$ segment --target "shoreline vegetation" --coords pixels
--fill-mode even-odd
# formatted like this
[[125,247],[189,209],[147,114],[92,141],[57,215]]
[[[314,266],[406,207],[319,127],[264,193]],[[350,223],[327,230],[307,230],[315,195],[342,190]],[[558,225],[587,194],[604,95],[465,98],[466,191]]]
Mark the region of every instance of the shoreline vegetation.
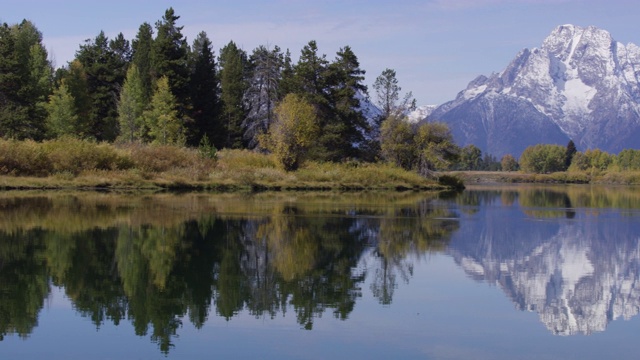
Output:
[[467,185],[481,184],[483,185],[498,184],[580,184],[603,185],[640,185],[640,171],[626,171],[606,170],[604,171],[592,170],[586,171],[570,171],[556,172],[547,174],[531,173],[527,173],[520,171],[509,172],[501,171],[453,171],[445,172],[445,174],[459,178]]
[[360,162],[356,161],[339,163],[306,161],[298,170],[288,172],[280,168],[274,156],[247,150],[221,150],[212,155],[201,149],[170,145],[120,144],[100,143],[68,137],[43,142],[8,140],[0,140],[0,190],[56,189],[178,191],[226,191],[301,190],[449,190],[451,186],[389,164]]

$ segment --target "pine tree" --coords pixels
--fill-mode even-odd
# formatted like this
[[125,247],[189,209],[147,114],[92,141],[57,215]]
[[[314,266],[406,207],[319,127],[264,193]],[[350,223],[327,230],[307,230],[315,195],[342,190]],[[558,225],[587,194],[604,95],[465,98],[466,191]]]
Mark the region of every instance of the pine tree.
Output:
[[52,94],[46,107],[48,114],[46,122],[49,134],[53,137],[59,137],[64,135],[77,136],[82,136],[81,131],[78,127],[78,116],[75,111],[75,101],[73,97],[70,93],[66,85],[63,81],[57,89]]
[[178,116],[177,103],[175,98],[170,89],[168,77],[162,76],[156,83],[156,90],[152,97],[149,109],[144,114],[145,124],[149,130],[149,135],[153,142],[161,145],[174,144],[183,145],[185,142],[184,128]]
[[347,46],[338,50],[336,60],[328,66],[327,80],[331,105],[333,109],[333,116],[329,118],[324,128],[324,133],[320,140],[329,151],[329,159],[335,161],[350,157],[359,157],[359,149],[364,141],[364,134],[367,129],[366,119],[359,109],[360,101],[356,94],[367,95],[367,87],[363,84],[365,71],[361,69],[357,58],[349,46]]
[[396,109],[399,99],[399,95],[401,88],[398,84],[395,70],[386,68],[376,79],[373,86],[376,92],[376,103],[382,111],[381,118],[385,119],[391,115]]
[[244,104],[244,95],[247,88],[247,56],[245,52],[237,47],[235,43],[232,41],[221,49],[219,58],[220,72],[221,102],[222,108],[221,119],[224,124],[225,129],[223,143],[217,137],[213,139],[214,144],[224,144],[224,147],[233,148],[243,148],[243,139],[242,122],[246,116],[246,112]]
[[77,129],[82,133],[78,136],[84,136],[89,133],[89,129],[92,127],[91,116],[91,109],[92,103],[88,88],[87,75],[82,64],[77,60],[73,60],[68,66],[62,79],[67,87],[69,92],[74,100],[75,112],[78,117],[78,124]]
[[153,41],[153,29],[151,25],[145,22],[140,26],[136,37],[132,42],[132,64],[135,64],[138,70],[144,91],[145,100],[150,100],[153,91],[152,82],[152,65],[151,61]]
[[[194,145],[198,144],[202,138],[206,135],[208,139],[216,139],[223,131],[219,118],[219,101],[218,77],[214,53],[212,49],[212,44],[205,32],[200,32],[193,43],[191,57],[192,55],[192,68],[190,77],[191,103],[192,101],[191,116],[193,120],[193,125],[189,132],[189,142]],[[222,142],[213,144],[220,146]]]
[[146,103],[145,101],[144,88],[140,74],[136,65],[132,64],[127,72],[127,76],[120,94],[120,99],[118,105],[119,138],[123,141],[128,142],[132,142],[142,140],[146,130],[144,126],[144,121],[143,116]]
[[313,106],[319,119],[319,124],[321,131],[321,137],[324,137],[323,141],[316,142],[310,152],[310,157],[320,160],[327,160],[332,158],[333,154],[333,149],[326,148],[325,145],[331,143],[332,139],[327,138],[336,131],[325,133],[325,129],[327,122],[333,115],[329,100],[327,96],[327,70],[328,62],[325,55],[319,55],[316,42],[312,40],[302,48],[299,61],[293,68],[294,72],[293,81],[293,92],[302,96]]
[[16,48],[15,39],[8,25],[5,22],[0,28],[0,137],[9,138],[25,138],[21,130],[28,117],[27,109],[21,104],[21,100],[19,96],[20,84],[20,66],[18,57],[15,48]]
[[291,54],[288,48],[284,55],[283,61],[280,81],[278,85],[279,91],[279,100],[282,100],[286,95],[295,91],[295,87],[294,68],[292,63]]
[[[52,88],[53,70],[51,64],[47,58],[48,56],[47,52],[42,45],[36,44],[31,46],[30,50],[29,67],[29,91],[32,104],[31,117],[40,123],[41,120],[45,119],[47,115],[46,110],[46,104]],[[33,136],[36,138],[43,134],[39,133],[42,128],[38,126],[38,133]]]
[[577,149],[573,140],[570,140],[567,145],[566,149],[565,158],[565,170],[569,168],[573,159],[574,155],[577,153]]
[[44,106],[51,91],[52,77],[52,68],[47,58],[47,53],[42,43],[42,35],[31,22],[25,20],[19,24],[10,27],[5,23],[0,26],[0,136],[22,139],[26,138],[41,139],[44,135],[44,125],[46,114]]
[[95,39],[86,41],[80,48],[76,55],[77,60],[82,64],[87,75],[87,82],[88,92],[91,99],[91,111],[89,116],[91,124],[90,135],[98,140],[105,140],[110,141],[115,140],[117,133],[117,100],[119,96],[119,91],[126,76],[126,69],[128,65],[120,55],[120,51],[114,51],[117,45],[112,46],[102,30]]
[[157,35],[153,43],[151,57],[153,78],[158,79],[164,76],[168,78],[170,88],[177,101],[177,109],[181,118],[185,118],[187,114],[190,102],[189,99],[189,88],[188,45],[184,37],[181,32],[183,28],[176,25],[177,20],[181,17],[176,15],[172,7],[166,10],[162,20],[156,22]]
[[279,47],[269,50],[264,46],[260,46],[253,51],[249,60],[250,64],[250,73],[249,86],[244,96],[248,111],[247,116],[243,122],[243,126],[245,130],[244,137],[248,142],[249,148],[255,148],[258,144],[259,137],[266,132],[273,121],[274,116],[273,111],[279,99],[279,86],[283,65],[283,57]]

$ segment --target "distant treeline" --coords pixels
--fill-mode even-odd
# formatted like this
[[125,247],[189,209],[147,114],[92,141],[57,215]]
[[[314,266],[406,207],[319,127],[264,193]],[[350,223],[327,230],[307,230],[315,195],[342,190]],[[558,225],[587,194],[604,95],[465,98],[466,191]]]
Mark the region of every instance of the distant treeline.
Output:
[[640,171],[640,150],[632,149],[626,149],[617,154],[611,154],[599,149],[589,149],[583,152],[578,151],[573,141],[569,141],[566,147],[555,144],[540,144],[527,147],[518,160],[509,154],[502,157],[499,162],[494,156],[487,154],[483,155],[481,150],[472,144],[461,148],[456,162],[452,163],[448,168],[438,170],[492,171],[514,171],[521,170],[527,173],[547,174],[557,172],[589,172],[594,173],[606,171]]

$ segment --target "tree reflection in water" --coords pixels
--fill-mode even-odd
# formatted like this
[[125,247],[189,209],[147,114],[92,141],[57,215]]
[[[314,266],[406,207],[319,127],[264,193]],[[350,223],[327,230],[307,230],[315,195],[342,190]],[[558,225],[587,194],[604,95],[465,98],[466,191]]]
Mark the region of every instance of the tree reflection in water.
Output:
[[[108,321],[116,325],[126,319],[132,323],[137,335],[150,337],[167,354],[183,321],[187,319],[197,328],[204,326],[213,308],[220,317],[230,320],[243,310],[257,317],[273,317],[292,308],[302,328],[312,329],[314,320],[330,309],[337,319],[347,319],[361,294],[362,285],[370,271],[374,279],[370,289],[382,304],[391,304],[397,276],[408,282],[414,261],[426,252],[444,250],[450,234],[459,226],[452,211],[437,204],[436,195],[404,194],[367,194],[275,195],[236,196],[222,195],[181,195],[127,196],[99,194],[62,194],[44,195],[22,193],[0,197],[0,292],[8,295],[0,297],[0,336],[13,333],[27,337],[37,325],[38,314],[50,292],[49,283],[62,287],[78,313],[91,319],[97,328]],[[362,268],[359,264],[369,249],[374,249],[376,264]]]

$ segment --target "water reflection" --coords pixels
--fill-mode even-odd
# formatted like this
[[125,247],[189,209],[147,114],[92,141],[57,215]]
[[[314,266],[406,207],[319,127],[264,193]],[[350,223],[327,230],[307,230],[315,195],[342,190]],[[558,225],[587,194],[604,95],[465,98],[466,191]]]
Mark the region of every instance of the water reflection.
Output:
[[[256,317],[274,317],[292,309],[301,328],[311,329],[315,319],[330,310],[337,319],[347,319],[361,294],[366,276],[375,277],[370,289],[382,304],[391,304],[398,277],[408,282],[413,266],[412,261],[430,251],[440,251],[445,248],[451,233],[459,227],[455,213],[433,195],[415,194],[328,194],[232,196],[228,195],[170,195],[136,196],[97,194],[25,194],[0,196],[0,299],[0,337],[13,333],[26,338],[37,325],[39,314],[54,285],[62,288],[77,312],[92,321],[98,328],[107,322],[116,324],[130,320],[138,336],[149,336],[165,354],[169,351],[183,321],[189,321],[198,329],[208,321],[211,311],[228,320],[245,310]],[[363,257],[372,251],[376,256],[363,267]]]
[[559,335],[588,334],[605,330],[609,322],[618,318],[628,319],[640,313],[640,194],[634,189],[609,189],[585,187],[553,188],[520,187],[510,189],[477,191],[466,193],[457,200],[462,206],[471,207],[482,221],[465,221],[447,249],[461,267],[474,279],[498,285],[516,305],[519,309],[538,312],[541,320],[550,331]]
[[[97,328],[124,322],[131,324],[136,335],[150,338],[164,354],[169,352],[186,321],[199,329],[214,321],[233,321],[242,313],[261,319],[292,316],[301,329],[313,329],[319,317],[327,314],[341,320],[349,319],[364,295],[372,296],[378,307],[393,307],[398,288],[409,284],[431,255],[437,252],[451,264],[451,259],[473,280],[498,286],[520,310],[536,312],[550,332],[561,335],[586,334],[604,330],[612,319],[635,317],[640,311],[640,193],[634,189],[610,189],[587,187],[517,187],[505,188],[476,188],[458,195],[418,194],[268,194],[246,195],[142,195],[39,193],[6,193],[0,195],[0,340],[11,333],[26,338],[38,327],[38,317],[55,287],[62,289],[76,313],[92,321]],[[463,293],[471,300],[478,288],[466,286]],[[447,276],[436,271],[419,276]],[[473,319],[457,319],[471,325]],[[425,299],[425,307],[433,306]]]

